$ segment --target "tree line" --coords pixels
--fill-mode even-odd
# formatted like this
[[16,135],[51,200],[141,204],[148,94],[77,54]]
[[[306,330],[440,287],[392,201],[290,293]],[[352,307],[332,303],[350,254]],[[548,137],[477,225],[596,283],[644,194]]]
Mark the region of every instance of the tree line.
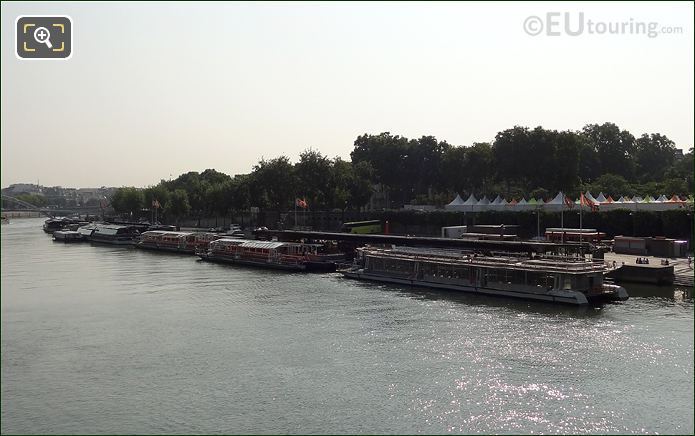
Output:
[[516,126],[498,133],[493,142],[474,143],[470,146],[453,146],[432,136],[410,139],[386,132],[378,135],[363,135],[357,138],[351,157],[353,162],[368,162],[374,170],[374,182],[380,183],[395,205],[415,202],[419,204],[447,204],[457,192],[465,197],[471,194],[494,196],[500,194],[508,198],[549,198],[561,190],[574,197],[587,190],[614,195],[653,195],[668,194],[687,195],[693,191],[693,149],[683,156],[668,137],[658,133],[636,136],[612,123],[587,125],[579,131],[560,131]]
[[537,197],[548,199],[560,190],[577,197],[582,190],[603,191],[607,195],[687,195],[693,191],[693,149],[683,155],[667,137],[658,133],[636,136],[612,123],[587,125],[579,131],[560,131],[516,126],[498,133],[493,142],[474,143],[469,146],[453,146],[432,136],[410,139],[387,132],[361,135],[355,140],[350,161],[328,157],[311,148],[303,151],[295,164],[286,156],[260,160],[249,174],[230,176],[213,169],[182,174],[176,178],[144,189],[120,188],[111,199],[112,206],[118,213],[134,213],[157,204],[161,212],[174,220],[184,216],[222,216],[254,207],[281,212],[294,209],[296,198],[304,199],[312,210],[356,210],[367,204],[375,188],[383,192],[387,199],[387,207],[397,208],[404,204],[446,204],[456,195],[494,196],[500,194],[508,198]]
[[372,168],[366,163],[353,164],[338,157],[331,159],[312,149],[308,149],[301,153],[299,162],[292,163],[288,157],[282,156],[269,160],[261,159],[249,174],[231,176],[213,169],[182,174],[173,180],[163,180],[158,184],[141,190],[133,187],[119,188],[110,200],[115,212],[136,215],[144,208],[158,207],[168,219],[176,222],[182,217],[226,216],[231,213],[245,211],[252,207],[281,212],[293,208],[297,199],[303,199],[308,207],[315,210],[332,209],[358,209],[368,202],[372,193]]

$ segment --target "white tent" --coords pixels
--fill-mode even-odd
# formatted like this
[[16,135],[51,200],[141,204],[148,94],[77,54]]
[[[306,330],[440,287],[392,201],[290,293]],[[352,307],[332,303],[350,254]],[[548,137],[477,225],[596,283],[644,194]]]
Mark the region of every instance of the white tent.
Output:
[[598,203],[603,203],[607,201],[607,199],[601,191],[597,197],[596,196],[596,201],[600,202]]
[[516,204],[515,209],[518,211],[524,211],[532,209],[529,206],[528,201],[524,198],[523,198]]
[[474,211],[484,211],[489,210],[490,200],[485,196],[480,200],[479,200],[475,207]]
[[478,202],[478,201],[472,193],[465,202],[460,206],[460,210],[462,210],[466,212],[471,212],[475,210],[475,206]]
[[456,198],[451,202],[449,204],[445,205],[445,209],[448,210],[461,210],[461,207],[464,203],[463,199],[461,198],[459,194],[457,194]]
[[670,200],[663,194],[662,195],[658,197],[655,201],[660,202],[666,202]]
[[490,203],[489,208],[489,209],[494,210],[503,210],[503,205],[507,202],[503,203],[504,200],[499,196],[501,195],[497,195],[495,199]]
[[554,198],[543,205],[543,210],[557,212],[568,209],[568,208],[565,202],[565,195],[561,190]]

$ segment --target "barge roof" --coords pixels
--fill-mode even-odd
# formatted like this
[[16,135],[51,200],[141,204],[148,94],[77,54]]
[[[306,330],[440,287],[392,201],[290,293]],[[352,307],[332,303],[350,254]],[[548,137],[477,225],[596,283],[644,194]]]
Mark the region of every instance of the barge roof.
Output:
[[457,257],[451,252],[438,254],[430,250],[419,253],[413,249],[408,250],[369,248],[363,248],[365,255],[389,259],[411,261],[417,261],[455,266],[464,266],[487,267],[540,272],[544,271],[557,273],[576,274],[583,274],[604,272],[606,268],[605,263],[569,258],[558,259],[550,258],[544,258],[526,259],[509,256],[479,256],[461,253]]

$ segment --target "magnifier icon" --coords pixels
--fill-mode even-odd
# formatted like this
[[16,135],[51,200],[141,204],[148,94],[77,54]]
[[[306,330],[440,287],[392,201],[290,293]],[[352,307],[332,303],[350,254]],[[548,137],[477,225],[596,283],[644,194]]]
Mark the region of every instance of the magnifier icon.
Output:
[[38,43],[42,43],[46,44],[49,49],[53,47],[50,41],[50,34],[49,30],[44,27],[38,27],[34,32],[34,38]]

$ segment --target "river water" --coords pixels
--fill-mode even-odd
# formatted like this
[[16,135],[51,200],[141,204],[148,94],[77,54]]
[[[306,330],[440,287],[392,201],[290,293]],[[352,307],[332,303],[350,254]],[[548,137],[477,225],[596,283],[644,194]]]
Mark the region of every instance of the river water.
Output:
[[25,219],[2,226],[2,385],[2,433],[621,433],[693,433],[693,296],[672,288],[635,288],[630,301],[586,309],[414,289],[347,280],[336,274],[299,274],[204,263],[192,256],[147,252],[128,247],[54,243],[40,228],[43,219]]

